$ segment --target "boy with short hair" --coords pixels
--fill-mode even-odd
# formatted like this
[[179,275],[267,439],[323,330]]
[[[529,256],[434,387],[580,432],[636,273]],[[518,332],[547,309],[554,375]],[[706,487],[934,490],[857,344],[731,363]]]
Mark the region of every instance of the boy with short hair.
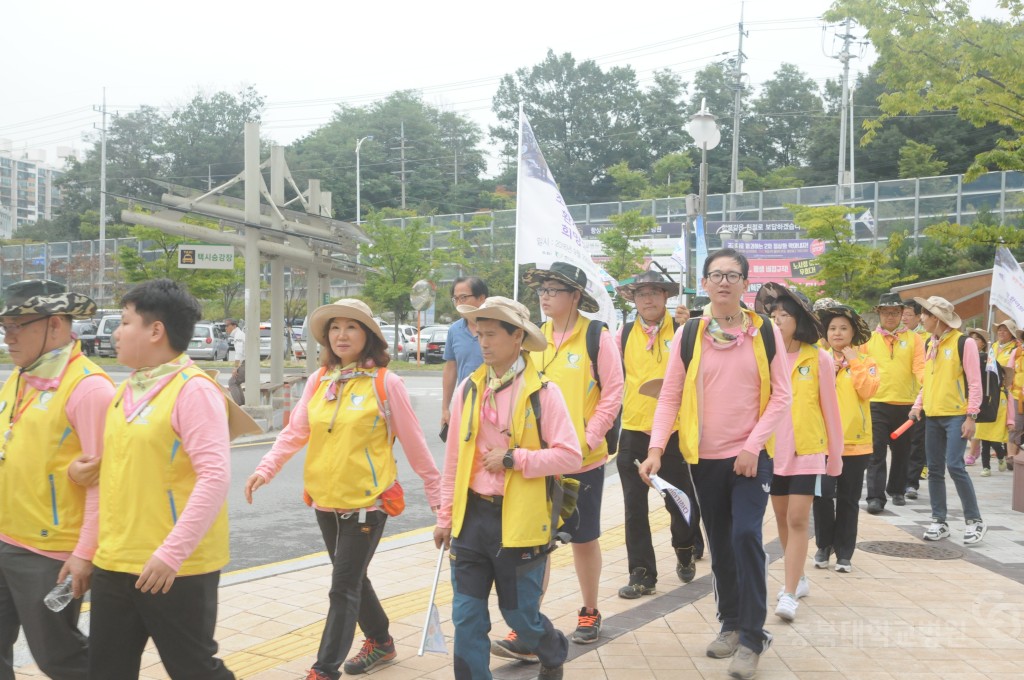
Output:
[[217,385],[183,353],[202,312],[198,302],[182,285],[164,278],[134,286],[122,299],[122,322],[113,337],[119,361],[134,371],[118,389],[106,419],[104,460],[100,483],[100,528],[93,580],[89,668],[91,679],[138,679],[142,652],[148,639],[152,637],[170,677],[175,680],[233,680],[234,676],[217,657],[213,636],[217,615],[217,591],[221,569],[228,561],[227,493],[229,488],[229,424],[226,400]]

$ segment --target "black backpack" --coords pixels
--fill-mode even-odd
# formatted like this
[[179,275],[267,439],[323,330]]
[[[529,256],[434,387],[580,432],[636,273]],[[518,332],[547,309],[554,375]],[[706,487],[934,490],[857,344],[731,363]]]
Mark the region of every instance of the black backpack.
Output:
[[[598,320],[591,320],[586,331],[586,346],[592,369],[593,376],[599,391],[602,387],[601,378],[597,366],[601,334],[607,327],[605,323]],[[619,437],[621,426],[621,405],[612,425],[606,433],[605,438],[608,448],[608,454],[617,454]]]
[[[982,400],[976,423],[993,423],[997,420],[1002,389],[1002,381],[1001,372],[995,373],[987,370],[987,353],[979,351],[979,357],[982,387]],[[962,334],[958,339],[958,353],[963,369],[964,350],[968,337]],[[925,348],[926,354],[930,351],[932,338],[928,337]],[[969,397],[969,386],[967,387]]]
[[[684,326],[680,348],[680,352],[684,367],[688,370],[692,358],[700,321],[699,317],[688,320]],[[759,314],[762,320],[761,333],[769,367],[769,369],[776,353],[775,338],[770,318],[764,314]]]

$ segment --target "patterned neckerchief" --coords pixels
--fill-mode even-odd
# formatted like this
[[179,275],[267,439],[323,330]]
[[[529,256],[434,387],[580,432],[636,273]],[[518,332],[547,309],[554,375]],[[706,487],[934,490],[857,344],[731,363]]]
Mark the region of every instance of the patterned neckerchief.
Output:
[[20,370],[21,376],[31,388],[41,391],[52,391],[58,388],[77,344],[73,341],[64,346],[47,352],[41,356],[29,366]]
[[497,376],[492,367],[488,366],[487,373],[486,386],[482,398],[481,416],[493,424],[497,424],[498,413],[497,415],[496,393],[512,383],[516,376],[525,369],[525,362],[520,355],[509,369],[502,376]]

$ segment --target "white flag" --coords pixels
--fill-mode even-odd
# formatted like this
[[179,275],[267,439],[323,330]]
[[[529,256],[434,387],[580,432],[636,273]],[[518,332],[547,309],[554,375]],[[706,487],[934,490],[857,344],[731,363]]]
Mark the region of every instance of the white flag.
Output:
[[690,500],[686,493],[662,479],[657,474],[650,474],[649,478],[653,487],[663,496],[667,496],[671,498],[680,510],[687,523],[690,524],[691,520],[691,505]]
[[1024,272],[1011,253],[1006,247],[1000,246],[996,251],[994,263],[990,297],[990,304],[996,306],[1008,316],[1021,328],[1024,323]]
[[441,626],[439,612],[433,601],[430,606],[426,628],[426,634],[423,643],[423,651],[433,653],[448,654],[445,638]]
[[610,296],[605,289],[600,270],[586,250],[579,231],[548,167],[526,115],[521,113],[520,124],[521,144],[518,169],[517,198],[516,262],[521,264],[534,263],[539,268],[546,268],[556,261],[567,262],[583,270],[588,277],[587,291],[598,303],[600,308],[594,317],[606,323],[613,333],[617,328],[617,316]]

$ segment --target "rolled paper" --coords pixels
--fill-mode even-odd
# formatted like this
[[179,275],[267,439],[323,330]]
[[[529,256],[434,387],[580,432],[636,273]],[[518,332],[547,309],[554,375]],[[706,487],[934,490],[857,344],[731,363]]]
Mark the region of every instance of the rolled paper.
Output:
[[908,419],[906,422],[890,434],[890,439],[895,440],[903,434],[916,422],[912,419]]

